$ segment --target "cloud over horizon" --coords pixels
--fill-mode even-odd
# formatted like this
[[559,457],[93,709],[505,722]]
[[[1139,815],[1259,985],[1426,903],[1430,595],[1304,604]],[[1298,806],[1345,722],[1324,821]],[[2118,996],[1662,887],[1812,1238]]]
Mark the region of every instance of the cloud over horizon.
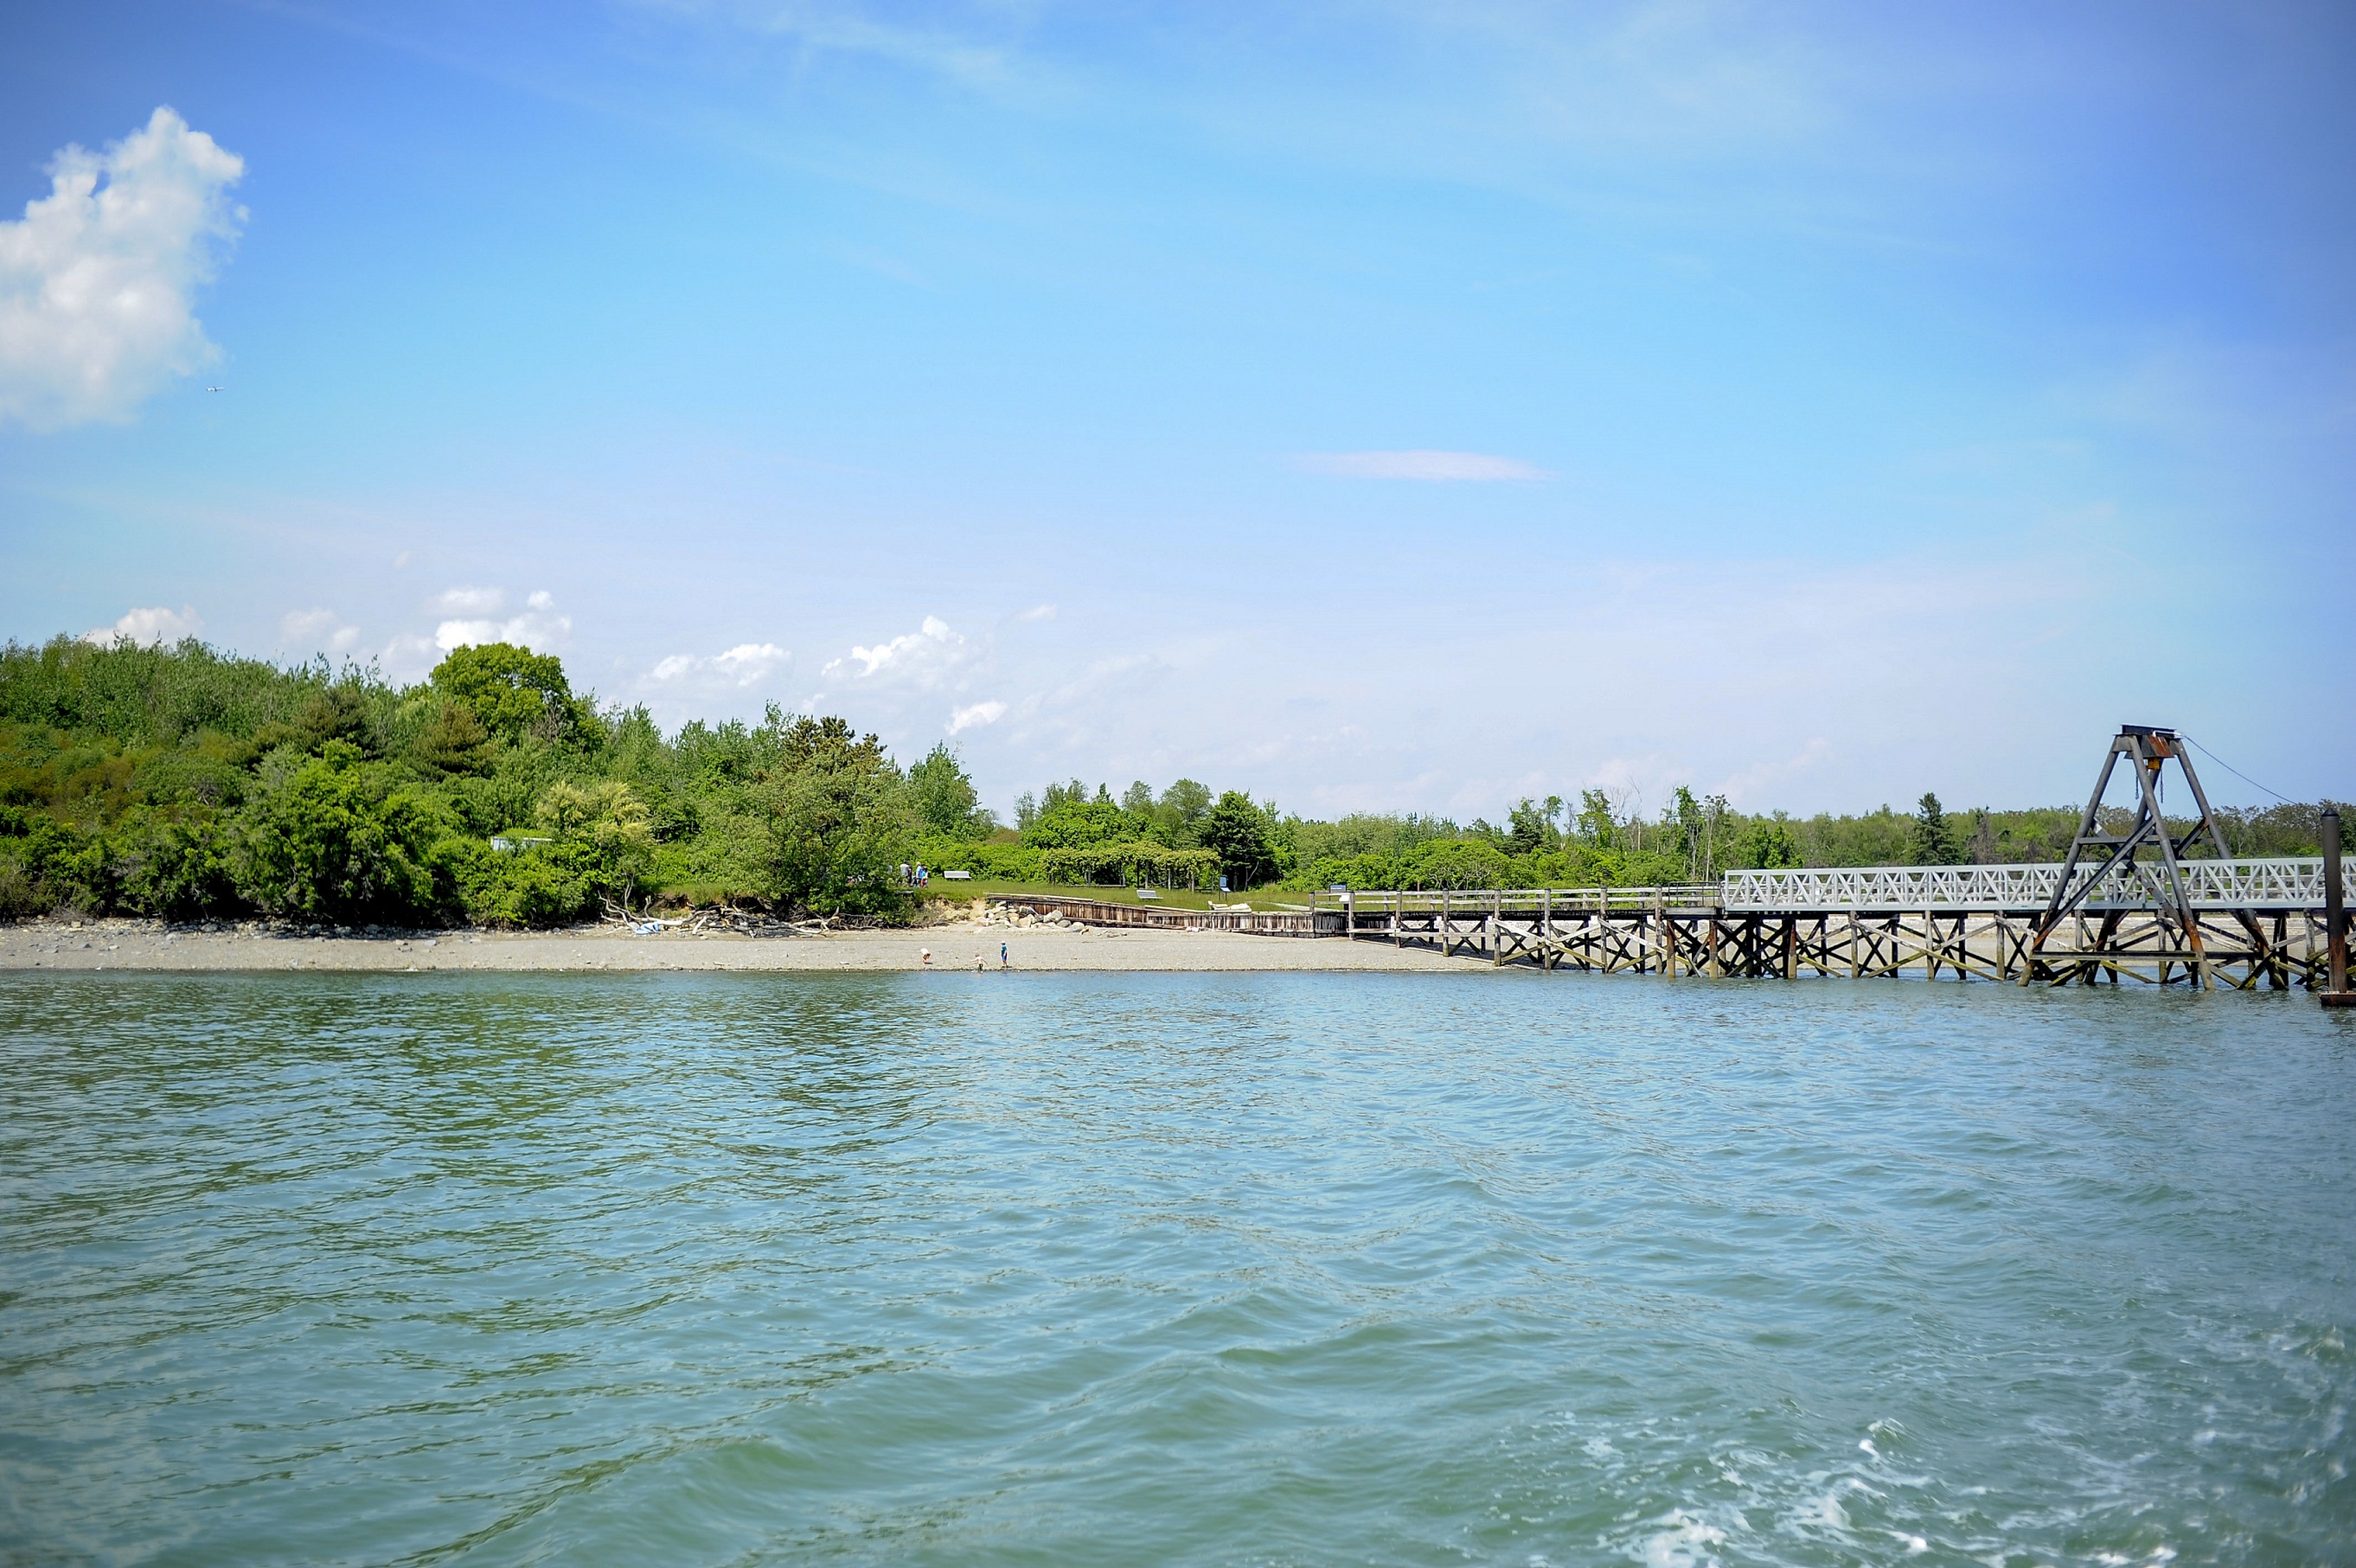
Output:
[[790,662],[790,651],[773,643],[742,643],[710,657],[689,654],[672,654],[657,662],[647,678],[659,683],[732,686],[740,689],[753,686]]
[[105,646],[124,639],[145,647],[202,634],[205,624],[203,618],[191,607],[185,606],[177,612],[166,607],[134,607],[111,626],[93,628],[83,634],[83,640]]
[[828,661],[820,673],[830,678],[840,672],[861,681],[880,677],[929,690],[955,680],[972,661],[976,654],[967,639],[937,617],[926,616],[918,630],[871,646],[853,646],[847,656]]
[[948,729],[949,734],[956,735],[972,727],[992,725],[1008,712],[1009,705],[1003,701],[993,699],[968,706],[957,708],[952,711]]
[[219,251],[235,239],[245,214],[226,194],[243,174],[244,163],[167,107],[157,107],[145,126],[95,154],[75,144],[58,151],[49,166],[52,194],[27,203],[23,219],[0,221],[0,418],[45,431],[96,422],[122,422],[175,377],[187,375],[220,356],[193,313],[193,293],[217,270]]
[[540,654],[562,650],[568,645],[573,628],[573,619],[555,611],[552,594],[543,589],[528,595],[524,610],[505,619],[496,618],[506,606],[507,596],[504,589],[466,587],[448,589],[435,601],[438,609],[457,614],[438,623],[433,645],[445,654],[460,647],[501,642],[522,645]]
[[341,618],[332,609],[323,607],[289,612],[281,619],[282,646],[298,654],[308,651],[348,652],[357,646],[360,635],[359,627],[341,623]]

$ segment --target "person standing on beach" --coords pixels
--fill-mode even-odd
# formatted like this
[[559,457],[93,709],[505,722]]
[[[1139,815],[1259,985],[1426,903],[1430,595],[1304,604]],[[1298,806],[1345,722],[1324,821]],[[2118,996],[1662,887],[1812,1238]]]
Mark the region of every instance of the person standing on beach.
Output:
[[1007,942],[1001,941],[1000,956],[1001,970],[1011,967],[1009,958]]
[[920,948],[920,966],[929,967],[931,962],[931,955],[929,948]]

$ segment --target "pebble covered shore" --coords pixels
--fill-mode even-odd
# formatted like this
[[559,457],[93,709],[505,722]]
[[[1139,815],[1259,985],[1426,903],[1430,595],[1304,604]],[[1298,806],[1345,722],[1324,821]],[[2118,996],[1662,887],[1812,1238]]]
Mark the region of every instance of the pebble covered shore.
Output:
[[1018,928],[963,921],[894,930],[749,935],[669,930],[646,936],[613,924],[550,931],[323,929],[256,921],[181,926],[135,919],[87,920],[45,918],[0,925],[0,970],[15,972],[174,971],[592,971],[942,970],[999,969],[1001,942],[1014,970],[1313,971],[1348,970],[1461,971],[1486,966],[1384,942],[1039,925]]

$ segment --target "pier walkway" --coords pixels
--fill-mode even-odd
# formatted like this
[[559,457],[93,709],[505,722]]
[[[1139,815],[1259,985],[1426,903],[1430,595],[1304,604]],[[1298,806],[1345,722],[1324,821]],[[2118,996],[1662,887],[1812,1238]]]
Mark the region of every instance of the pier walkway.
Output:
[[[2119,868],[2036,941],[2063,871],[2061,864],[1730,872],[1719,884],[1668,887],[1321,893],[1312,905],[1318,933],[1419,945],[1497,963],[1692,976],[1867,978],[1907,973],[2016,982],[2137,981],[2318,989],[2327,984],[2324,863],[2319,856],[2183,862],[2190,930],[2170,906],[2158,865]],[[2082,866],[2070,891],[2078,892],[2094,870]],[[2348,897],[2356,902],[2356,884],[2342,873]]]
[[[2181,862],[2179,869],[2190,929],[2175,910],[2157,864],[2118,867],[2037,941],[2042,913],[2054,904],[2062,864],[1735,871],[1718,883],[1677,886],[1430,891],[1319,891],[1299,911],[1194,910],[1042,894],[994,895],[993,905],[1096,925],[1386,941],[1492,963],[1683,977],[1867,978],[1901,975],[2061,983],[2100,980],[2320,990],[2328,984],[2324,862],[2318,856]],[[2342,871],[2347,900],[2356,902],[2356,865]],[[2096,870],[2080,866],[2069,892],[2081,892]]]

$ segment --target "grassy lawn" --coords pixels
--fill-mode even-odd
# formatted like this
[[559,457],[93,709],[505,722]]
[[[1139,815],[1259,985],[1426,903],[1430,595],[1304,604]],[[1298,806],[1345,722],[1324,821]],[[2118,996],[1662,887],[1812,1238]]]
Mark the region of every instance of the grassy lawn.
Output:
[[1310,900],[1306,893],[1278,893],[1265,889],[1242,897],[1159,889],[1156,899],[1141,899],[1135,887],[1101,886],[1064,886],[1009,881],[978,876],[970,881],[945,881],[937,874],[923,892],[927,900],[958,903],[981,897],[1031,894],[1092,899],[1108,903],[1143,904],[1153,907],[1206,909],[1213,901],[1224,904],[1247,903],[1255,910],[1276,911],[1289,907],[1306,908]]

